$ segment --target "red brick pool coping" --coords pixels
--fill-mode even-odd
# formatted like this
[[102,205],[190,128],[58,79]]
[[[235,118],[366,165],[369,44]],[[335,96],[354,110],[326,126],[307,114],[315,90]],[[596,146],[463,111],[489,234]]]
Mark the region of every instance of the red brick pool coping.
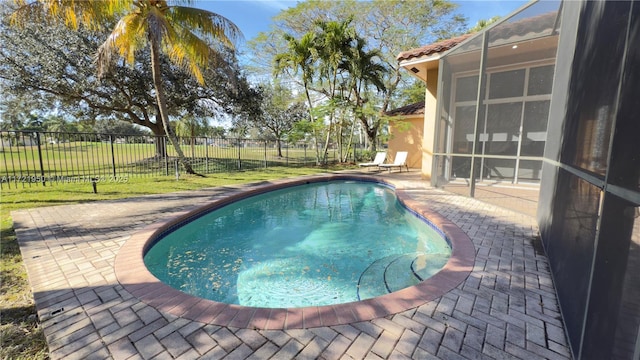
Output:
[[[427,204],[413,200],[408,193],[409,189],[404,189],[393,180],[354,174],[330,174],[272,181],[265,183],[244,185],[230,192],[228,196],[201,207],[180,213],[172,218],[157,222],[132,235],[120,249],[115,260],[115,273],[120,284],[135,297],[160,311],[201,323],[241,328],[278,330],[340,325],[369,320],[405,311],[441,297],[464,281],[473,269],[475,258],[475,247],[465,232],[446,218],[429,208]],[[144,253],[164,231],[203,213],[251,196],[285,187],[334,180],[349,180],[370,181],[388,185],[394,188],[399,201],[411,210],[428,220],[446,235],[452,246],[452,255],[443,269],[430,278],[410,287],[374,298],[353,302],[333,305],[298,308],[257,308],[217,302],[186,294],[163,283],[148,271],[143,261]]]

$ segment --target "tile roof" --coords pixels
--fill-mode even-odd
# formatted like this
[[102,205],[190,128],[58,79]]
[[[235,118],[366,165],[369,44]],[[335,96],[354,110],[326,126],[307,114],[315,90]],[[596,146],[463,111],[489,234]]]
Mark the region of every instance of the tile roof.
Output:
[[405,51],[400,53],[397,57],[398,61],[408,60],[412,58],[431,55],[436,53],[440,53],[448,50],[454,47],[468,38],[475,34],[466,34],[457,37],[441,41],[436,43]]
[[[512,22],[507,21],[495,27],[490,30],[490,43],[494,43],[500,40],[504,42],[515,41],[519,41],[523,37],[538,34],[551,35],[558,28],[558,12],[554,11],[534,16],[529,17]],[[424,46],[402,52],[397,57],[397,61],[405,61],[410,59],[434,54],[444,52],[453,48],[470,37],[477,34],[477,33],[463,35]]]
[[490,43],[499,40],[509,41],[510,40],[520,40],[521,37],[532,37],[532,35],[543,35],[548,36],[553,34],[559,27],[558,11],[555,11],[525,18],[514,22],[506,22],[490,30]]
[[425,101],[415,103],[398,108],[386,112],[386,115],[391,116],[400,116],[415,115],[424,114],[425,106]]

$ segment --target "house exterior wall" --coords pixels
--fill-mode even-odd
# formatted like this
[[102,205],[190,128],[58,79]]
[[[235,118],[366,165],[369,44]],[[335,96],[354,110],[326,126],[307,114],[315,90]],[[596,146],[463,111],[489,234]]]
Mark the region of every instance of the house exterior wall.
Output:
[[399,151],[408,151],[407,164],[409,168],[421,168],[422,164],[422,151],[424,120],[423,115],[399,117],[393,120],[389,128],[390,136],[388,144],[389,152],[388,151],[387,162],[395,158],[395,154]]
[[438,72],[438,68],[435,68],[427,70],[427,78],[425,96],[425,106],[423,126],[423,131],[421,174],[423,179],[427,180],[431,180],[433,167],[433,158],[435,142],[435,135],[437,108]]

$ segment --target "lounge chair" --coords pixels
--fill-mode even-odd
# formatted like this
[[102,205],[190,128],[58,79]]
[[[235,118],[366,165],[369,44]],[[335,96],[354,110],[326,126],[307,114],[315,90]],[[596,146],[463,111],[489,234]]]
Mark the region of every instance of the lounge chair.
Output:
[[385,168],[389,170],[389,172],[390,172],[392,168],[398,167],[401,173],[402,169],[402,166],[406,168],[408,173],[408,166],[406,163],[408,152],[404,151],[400,151],[398,152],[397,152],[393,163],[383,164],[378,165],[379,168]]
[[357,164],[361,167],[376,167],[384,163],[384,162],[386,158],[386,152],[378,152],[372,162],[362,163]]

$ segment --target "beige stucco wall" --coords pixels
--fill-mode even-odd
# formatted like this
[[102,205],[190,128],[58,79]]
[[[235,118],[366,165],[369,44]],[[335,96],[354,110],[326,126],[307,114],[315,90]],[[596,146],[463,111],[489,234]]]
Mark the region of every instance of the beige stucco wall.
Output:
[[391,162],[395,158],[395,154],[399,151],[408,151],[407,164],[409,168],[420,169],[422,166],[423,140],[422,135],[424,126],[423,124],[424,120],[421,114],[413,117],[401,116],[391,121],[389,130],[390,134],[390,138],[388,144],[388,153],[387,162]]
[[438,68],[427,70],[427,88],[425,94],[425,106],[424,115],[404,116],[400,116],[390,122],[390,130],[391,137],[389,141],[389,157],[391,160],[397,151],[409,151],[408,164],[410,168],[415,168],[420,170],[422,178],[427,180],[431,179],[433,163],[433,156],[435,140],[435,129],[437,109],[437,90]]
[[421,162],[421,174],[424,179],[430,180],[434,161],[433,156],[435,145],[435,135],[437,108],[437,91],[438,69],[437,68],[427,70],[427,88],[425,94],[425,111],[423,125],[423,137]]

